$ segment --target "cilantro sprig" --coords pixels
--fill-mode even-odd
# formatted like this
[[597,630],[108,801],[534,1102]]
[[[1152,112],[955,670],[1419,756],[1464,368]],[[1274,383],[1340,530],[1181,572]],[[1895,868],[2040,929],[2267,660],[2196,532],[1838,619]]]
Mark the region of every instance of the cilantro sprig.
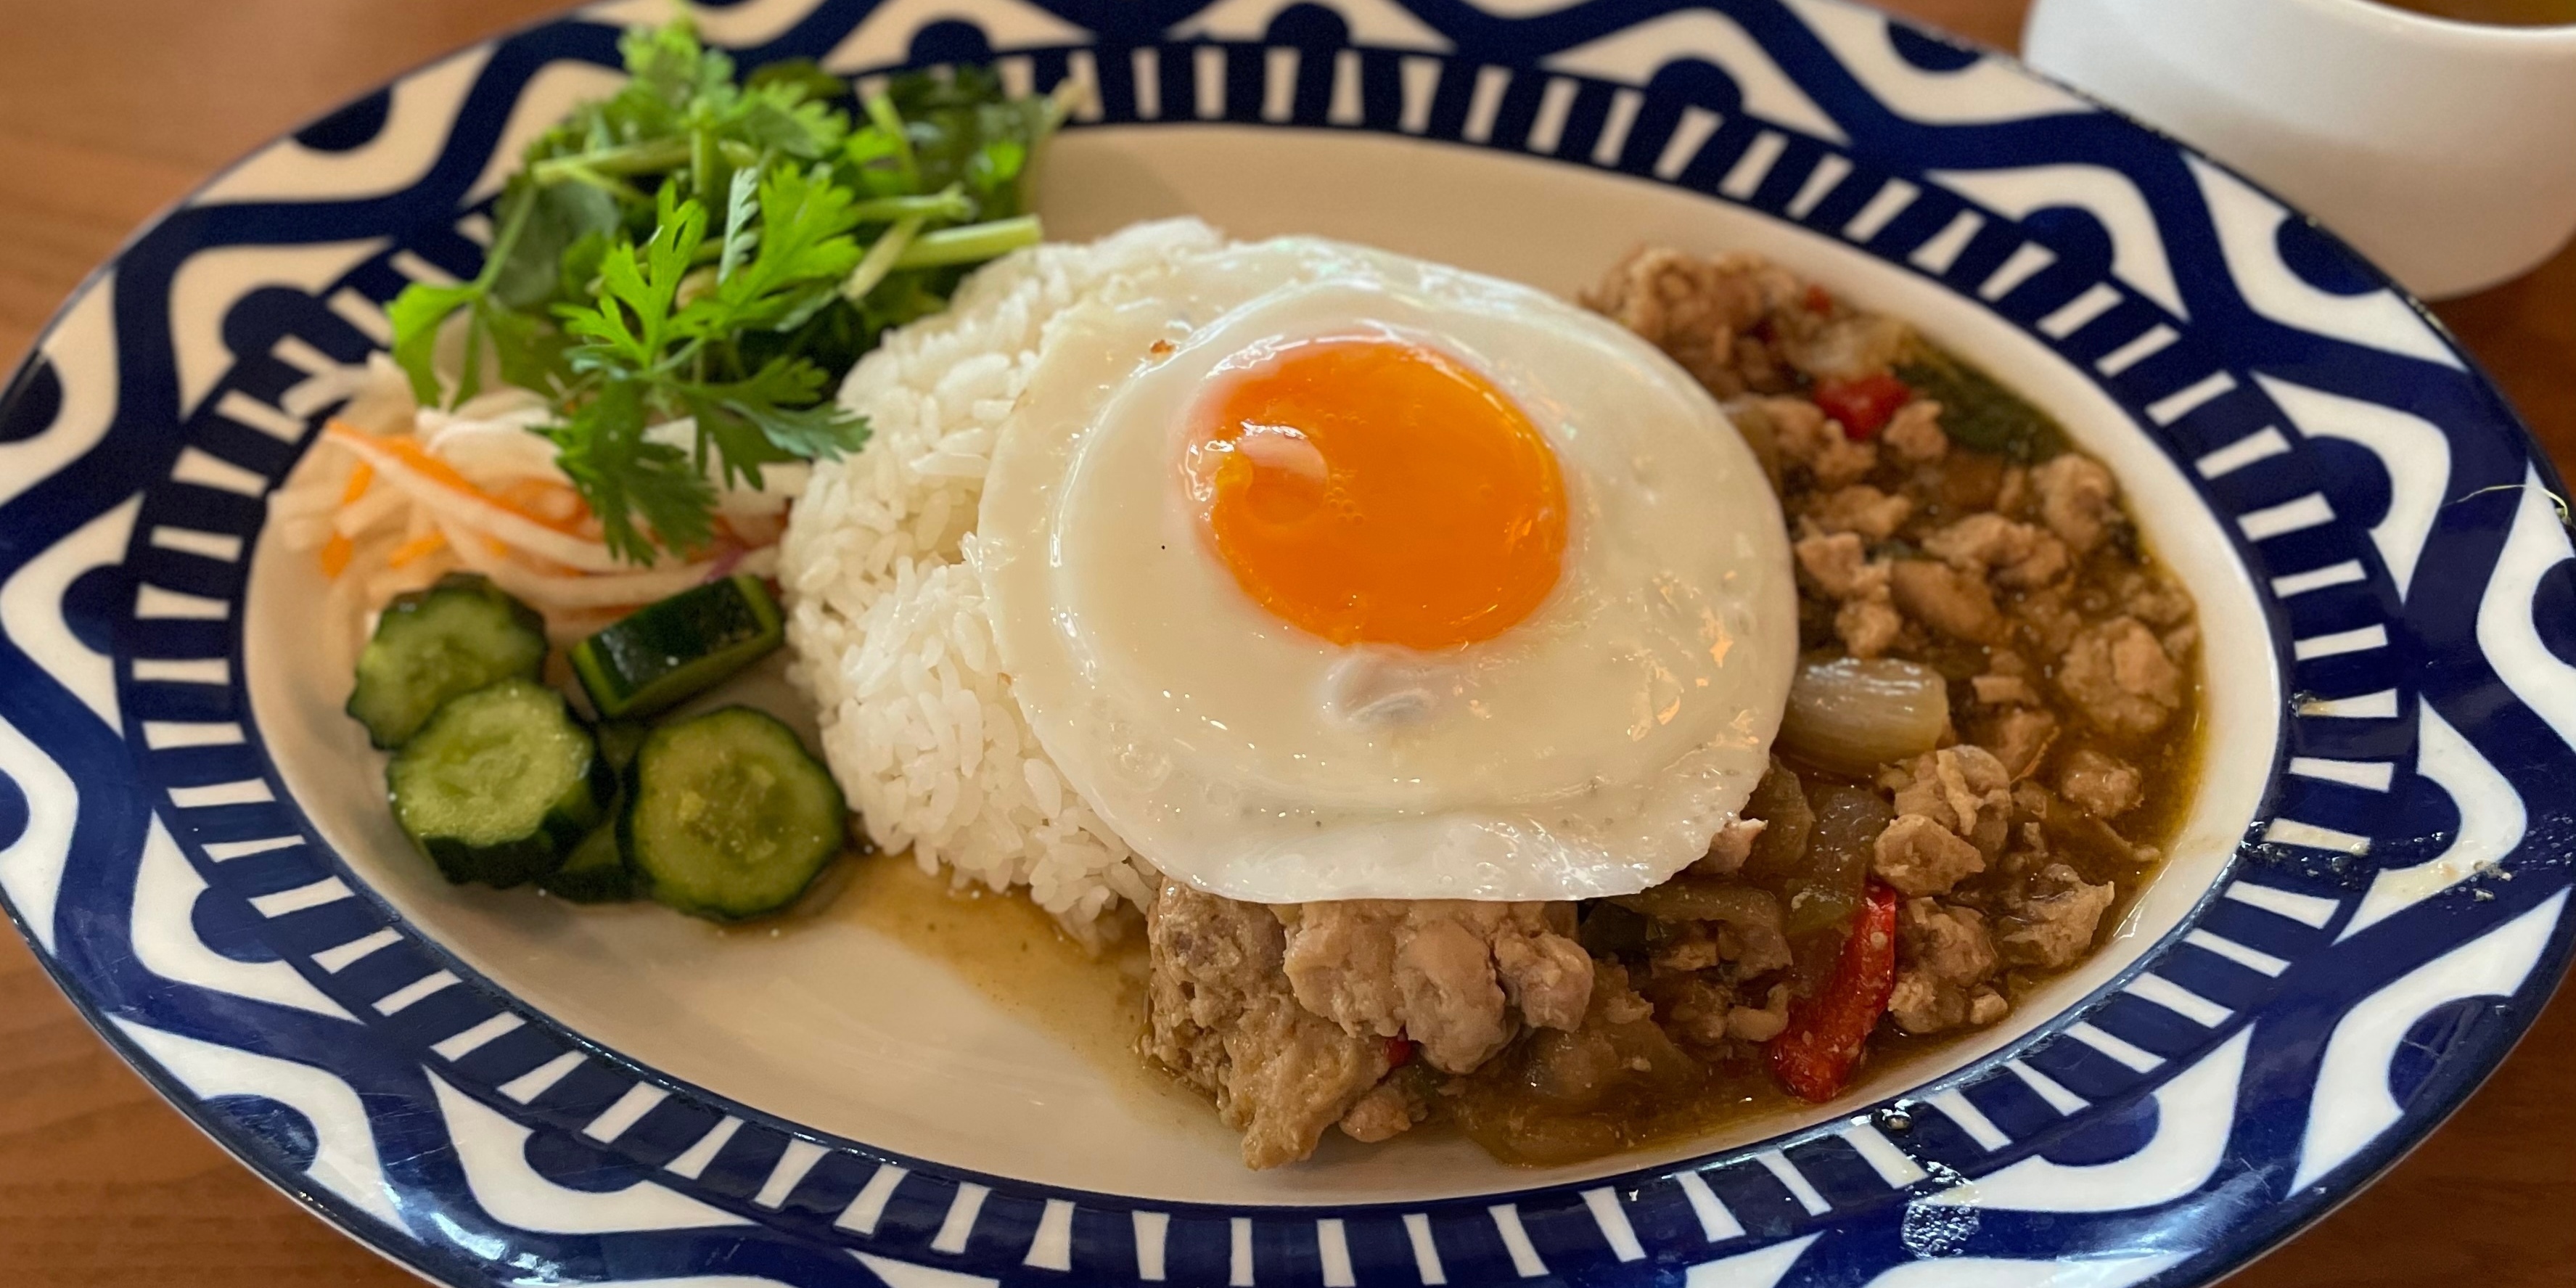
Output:
[[971,266],[1037,240],[1041,229],[1026,207],[1031,160],[1063,116],[1060,100],[1008,97],[982,68],[902,75],[849,113],[847,85],[810,63],[772,64],[739,81],[732,60],[682,22],[628,32],[620,44],[629,80],[612,96],[581,106],[533,143],[494,207],[495,235],[480,274],[455,286],[412,285],[389,306],[394,354],[424,404],[455,407],[501,382],[545,394],[556,417],[541,429],[617,557],[638,564],[708,544],[718,486],[761,487],[764,465],[840,457],[863,444],[868,426],[829,400],[840,379],[885,329],[936,311]]

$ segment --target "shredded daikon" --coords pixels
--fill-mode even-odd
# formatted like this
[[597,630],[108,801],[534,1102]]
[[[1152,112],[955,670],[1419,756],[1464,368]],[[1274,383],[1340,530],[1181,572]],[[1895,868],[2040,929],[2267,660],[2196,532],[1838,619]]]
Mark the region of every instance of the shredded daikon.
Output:
[[[601,542],[597,523],[556,463],[555,445],[535,431],[551,414],[542,396],[518,389],[495,390],[451,412],[417,407],[401,372],[378,354],[367,365],[327,372],[290,391],[296,405],[315,413],[338,402],[341,410],[269,505],[276,538],[289,549],[314,556],[332,582],[326,608],[334,620],[364,623],[391,598],[461,568],[482,573],[547,617],[550,631],[563,639],[586,633],[633,609],[732,571],[772,574],[786,510],[805,484],[802,466],[771,466],[760,489],[723,488],[718,481],[718,541],[694,558],[668,552],[648,567],[620,561]],[[686,439],[694,428],[683,422],[653,428],[655,438]]]

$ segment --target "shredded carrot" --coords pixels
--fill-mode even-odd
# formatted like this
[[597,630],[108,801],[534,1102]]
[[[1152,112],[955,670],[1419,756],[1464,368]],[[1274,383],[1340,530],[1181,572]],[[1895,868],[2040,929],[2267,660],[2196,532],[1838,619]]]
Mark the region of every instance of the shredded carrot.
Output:
[[[354,554],[354,541],[344,534],[334,531],[319,552],[320,565],[326,576],[335,579],[346,569]],[[375,473],[371,465],[362,460],[356,464],[344,488],[339,505],[345,507],[359,500],[372,484]]]
[[363,440],[364,446],[389,453],[430,482],[471,497],[539,525],[570,536],[580,536],[581,522],[548,516],[496,496],[476,486],[446,462],[410,439],[368,435],[341,422],[333,421],[326,428],[326,434],[342,438]]
[[495,498],[517,511],[543,517],[546,523],[577,526],[590,517],[589,508],[577,491],[568,485],[543,479],[521,479],[513,482]]
[[345,571],[354,556],[354,542],[345,535],[334,531],[319,551],[319,563],[326,577],[335,579]]
[[402,568],[445,547],[447,543],[443,533],[434,531],[404,543],[391,552],[387,560],[388,567],[397,569]]

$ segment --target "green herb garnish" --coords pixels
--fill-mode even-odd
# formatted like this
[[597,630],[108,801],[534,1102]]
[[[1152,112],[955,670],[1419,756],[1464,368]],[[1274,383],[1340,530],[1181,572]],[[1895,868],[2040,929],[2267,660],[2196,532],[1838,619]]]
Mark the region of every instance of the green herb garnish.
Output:
[[[697,551],[711,538],[716,484],[760,487],[764,464],[839,457],[864,443],[867,425],[829,400],[840,379],[885,330],[936,311],[970,267],[1040,238],[1026,198],[1033,156],[1064,115],[1061,99],[1010,99],[983,68],[900,75],[851,114],[848,86],[809,62],[773,64],[738,82],[730,56],[703,46],[686,20],[628,32],[620,44],[629,81],[611,97],[583,105],[531,145],[494,207],[496,230],[483,271],[466,284],[410,287],[389,306],[394,354],[423,404],[456,407],[501,381],[547,395],[557,418],[539,431],[557,446],[559,463],[602,524],[605,545],[622,560],[649,564],[661,550]],[[649,428],[686,419],[693,435],[648,434]],[[441,348],[461,355],[443,372]]]
[[1951,439],[1976,450],[2000,454],[2023,464],[2046,459],[2067,450],[2063,431],[2045,414],[1981,370],[1927,344],[1917,342],[1895,368],[1896,375],[1919,396],[1942,404],[1941,426]]

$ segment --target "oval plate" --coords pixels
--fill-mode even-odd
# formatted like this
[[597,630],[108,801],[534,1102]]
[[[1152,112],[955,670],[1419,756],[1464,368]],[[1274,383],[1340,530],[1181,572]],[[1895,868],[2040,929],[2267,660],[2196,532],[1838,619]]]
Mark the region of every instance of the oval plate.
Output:
[[0,409],[0,895],[54,977],[120,1054],[247,1165],[380,1251],[440,1281],[701,1284],[1445,1285],[1546,1278],[1596,1285],[2188,1285],[2238,1266],[2367,1182],[2462,1101],[2539,1010],[2570,957],[2567,781],[2576,766],[2576,568],[2550,470],[2500,397],[2424,313],[2317,228],[2225,170],[2014,67],[1838,0],[1516,0],[1479,7],[1457,0],[753,0],[699,11],[704,33],[748,62],[810,55],[840,73],[990,59],[1017,88],[1085,78],[1097,93],[1053,156],[1041,205],[1059,236],[1189,211],[1246,236],[1295,230],[1355,237],[1568,291],[1635,242],[1751,247],[1925,327],[2028,389],[2119,470],[2152,537],[2202,594],[2212,707],[2208,784],[2170,864],[2102,954],[1974,1043],[1880,1075],[1840,1104],[1661,1155],[1560,1172],[1507,1172],[1455,1147],[1336,1153],[1286,1173],[1243,1174],[1210,1126],[1117,1098],[1030,1030],[857,931],[744,943],[639,909],[566,919],[539,900],[446,890],[403,852],[310,651],[314,574],[261,540],[265,496],[298,460],[323,412],[298,390],[384,341],[380,305],[408,283],[469,273],[490,225],[477,214],[530,134],[612,80],[617,27],[663,10],[628,0],[454,55],[254,155],[145,232],[59,315]]

